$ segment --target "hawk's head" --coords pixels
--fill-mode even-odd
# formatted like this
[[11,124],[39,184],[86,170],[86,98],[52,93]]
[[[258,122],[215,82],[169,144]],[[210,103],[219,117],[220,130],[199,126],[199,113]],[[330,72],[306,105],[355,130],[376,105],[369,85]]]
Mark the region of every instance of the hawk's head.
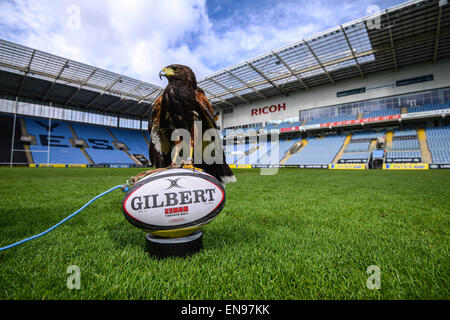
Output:
[[161,80],[163,75],[168,79],[169,83],[177,83],[181,82],[189,85],[196,89],[197,84],[195,75],[191,68],[188,67],[188,66],[176,64],[172,64],[162,69],[159,74]]

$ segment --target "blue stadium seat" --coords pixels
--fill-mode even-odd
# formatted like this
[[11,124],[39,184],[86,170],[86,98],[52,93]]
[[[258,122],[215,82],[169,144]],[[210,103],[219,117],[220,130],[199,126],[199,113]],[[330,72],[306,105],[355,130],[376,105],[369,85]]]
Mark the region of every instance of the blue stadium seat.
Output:
[[396,115],[401,113],[401,111],[399,108],[396,108],[392,109],[388,109],[375,111],[367,113],[364,113],[362,116],[363,120],[365,118],[382,117],[383,116]]
[[[274,142],[270,142],[265,146],[261,146],[258,150],[258,164],[264,165],[271,164],[278,164],[284,157],[290,148],[296,143],[302,139],[294,139],[292,140],[279,140],[279,143]],[[277,151],[278,148],[278,153]]]
[[331,118],[323,118],[311,120],[306,123],[306,125],[317,124],[332,122],[337,122],[341,121],[354,120],[357,118],[357,115],[342,115],[344,116],[340,116]]
[[333,160],[341,148],[344,141],[346,137],[345,135],[337,135],[333,136],[329,136],[321,139],[319,138],[308,138],[308,144],[304,147],[297,153],[293,155],[287,160],[285,164],[292,165],[323,165],[332,163]]
[[448,126],[428,128],[426,129],[427,141],[428,147],[430,151],[433,163],[438,164],[450,164],[450,125],[446,125]]
[[361,159],[365,159],[368,160],[371,154],[370,152],[353,152],[351,153],[344,153],[341,158],[343,160]]
[[395,151],[387,152],[386,157],[386,159],[395,159],[395,158],[399,159],[406,158],[404,159],[417,158],[421,158],[421,152],[418,150],[414,150],[416,151]]
[[119,128],[110,128],[110,130],[115,137],[119,142],[125,143],[128,148],[128,152],[132,154],[141,154],[148,157],[149,149],[147,144],[141,131],[135,130],[131,130]]
[[[80,149],[71,146],[69,139],[73,137],[73,136],[66,122],[53,120],[52,120],[50,124],[48,119],[31,118],[24,117],[27,133],[35,136],[37,145],[30,145],[31,154],[35,163],[40,164],[48,162],[52,164],[87,164],[89,162]],[[48,146],[50,143],[50,153],[48,153]],[[49,127],[50,129],[50,141],[49,138]]]
[[384,131],[379,132],[373,131],[366,131],[362,132],[358,132],[353,134],[352,136],[352,140],[374,139],[377,139],[378,137],[382,137],[386,134],[385,133]]
[[[110,135],[105,127],[75,123],[72,126],[78,137],[84,139],[90,147],[85,149],[85,150],[95,164],[135,164],[135,162],[123,151],[115,149],[112,136]],[[140,139],[141,143],[144,144],[146,140]],[[129,138],[127,134],[127,138]]]
[[434,110],[445,109],[450,108],[450,103],[439,104],[435,103],[437,104],[425,104],[421,106],[413,107],[408,108],[408,113],[419,112],[430,111]]
[[344,151],[345,152],[353,152],[362,151],[366,151],[368,150],[370,145],[370,141],[368,141],[366,142],[350,143],[346,148]]

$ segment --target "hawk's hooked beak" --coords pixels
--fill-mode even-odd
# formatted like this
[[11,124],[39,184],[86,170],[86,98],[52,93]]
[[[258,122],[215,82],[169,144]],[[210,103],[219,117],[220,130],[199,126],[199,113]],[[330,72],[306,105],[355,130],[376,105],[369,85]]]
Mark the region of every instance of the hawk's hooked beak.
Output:
[[159,72],[159,76],[161,80],[163,75],[164,76],[167,78],[167,77],[175,75],[175,73],[173,69],[169,67],[165,68],[164,68]]

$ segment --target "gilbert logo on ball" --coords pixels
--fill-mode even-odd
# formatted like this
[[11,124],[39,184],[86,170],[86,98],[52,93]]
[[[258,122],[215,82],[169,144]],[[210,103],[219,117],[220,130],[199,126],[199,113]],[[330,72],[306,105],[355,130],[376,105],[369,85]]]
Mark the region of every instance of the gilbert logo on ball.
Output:
[[157,236],[171,238],[188,236],[214,219],[221,211],[225,204],[225,191],[223,185],[212,176],[197,170],[183,169],[170,169],[154,173],[146,177],[131,187],[124,198],[122,207],[125,218],[133,225],[147,232]]

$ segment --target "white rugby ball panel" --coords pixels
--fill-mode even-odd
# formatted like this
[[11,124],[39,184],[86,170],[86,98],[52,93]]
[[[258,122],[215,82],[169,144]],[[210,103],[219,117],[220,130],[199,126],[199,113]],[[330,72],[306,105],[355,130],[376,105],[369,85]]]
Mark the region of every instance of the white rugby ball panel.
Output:
[[223,209],[226,197],[224,187],[213,177],[204,173],[187,169],[171,169],[152,174],[131,187],[124,198],[122,207],[125,218],[136,227],[148,230],[171,230],[196,226],[200,226],[209,222]]

